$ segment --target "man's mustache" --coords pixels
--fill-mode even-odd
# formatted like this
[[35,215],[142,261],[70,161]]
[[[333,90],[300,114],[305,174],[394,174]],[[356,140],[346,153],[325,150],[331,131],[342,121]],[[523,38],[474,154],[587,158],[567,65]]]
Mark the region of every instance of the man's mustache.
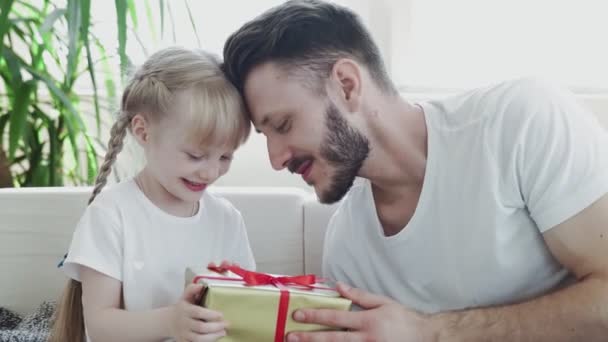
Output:
[[289,172],[293,173],[297,173],[298,170],[304,162],[311,160],[313,158],[306,156],[308,157],[297,157],[292,159],[288,164],[288,168]]

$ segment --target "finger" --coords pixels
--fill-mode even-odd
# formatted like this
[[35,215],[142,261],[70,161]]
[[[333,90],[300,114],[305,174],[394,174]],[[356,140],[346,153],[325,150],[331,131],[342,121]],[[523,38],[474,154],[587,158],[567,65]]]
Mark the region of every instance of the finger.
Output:
[[390,298],[378,295],[373,294],[363,290],[351,287],[343,283],[339,282],[337,285],[337,289],[340,294],[344,297],[351,300],[354,303],[361,307],[366,309],[370,309],[374,308],[393,302]]
[[230,268],[228,267],[234,266],[239,267],[239,264],[237,263],[226,260],[224,260],[220,263],[219,267],[215,262],[211,262],[208,264],[208,268]]
[[210,310],[206,308],[194,305],[190,305],[187,310],[189,317],[199,320],[203,320],[209,322],[218,322],[223,320],[223,316],[219,311]]
[[321,331],[319,332],[295,332],[289,333],[286,339],[287,342],[354,342],[365,341],[363,334],[358,332],[334,331]]
[[362,316],[364,312],[355,312],[338,310],[328,309],[299,309],[294,312],[293,317],[294,320],[301,323],[318,324],[338,328],[344,328],[356,330],[361,330]]
[[228,326],[228,322],[224,321],[210,322],[205,322],[200,320],[192,319],[189,324],[190,330],[195,333],[201,334],[205,334],[218,333],[225,331]]
[[185,289],[183,295],[182,294],[182,299],[189,303],[194,304],[196,304],[199,298],[203,288],[203,284],[189,284]]
[[221,263],[220,267],[224,267],[239,266],[238,263],[226,260],[223,260]]

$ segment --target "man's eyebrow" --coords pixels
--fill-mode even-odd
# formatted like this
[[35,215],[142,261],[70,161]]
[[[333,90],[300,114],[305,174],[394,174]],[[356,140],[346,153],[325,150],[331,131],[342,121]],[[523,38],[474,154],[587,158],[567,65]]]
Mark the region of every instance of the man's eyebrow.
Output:
[[271,116],[278,116],[282,114],[281,116],[288,116],[292,115],[292,112],[288,112],[278,111],[276,112],[266,113],[262,118],[258,126],[254,123],[255,130],[257,133],[261,133],[261,130],[256,127],[260,126],[264,126],[268,125],[271,119]]

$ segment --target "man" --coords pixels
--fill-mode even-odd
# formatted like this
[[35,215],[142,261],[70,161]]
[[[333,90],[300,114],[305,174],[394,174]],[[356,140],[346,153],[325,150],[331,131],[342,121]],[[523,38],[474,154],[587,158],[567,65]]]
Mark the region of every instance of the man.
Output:
[[[244,25],[228,39],[224,51],[226,72],[245,97],[255,129],[265,135],[272,167],[300,174],[314,188],[321,202],[331,203],[343,200],[330,222],[326,238],[323,265],[324,275],[354,286],[340,285],[338,290],[360,307],[361,311],[298,310],[293,317],[300,322],[328,324],[342,329],[331,332],[291,333],[287,341],[605,341],[608,337],[608,196],[608,137],[592,116],[578,106],[570,94],[539,81],[526,79],[504,82],[439,101],[411,104],[401,98],[387,74],[376,45],[355,14],[342,7],[318,1],[288,1]],[[356,176],[362,180],[353,186]]]

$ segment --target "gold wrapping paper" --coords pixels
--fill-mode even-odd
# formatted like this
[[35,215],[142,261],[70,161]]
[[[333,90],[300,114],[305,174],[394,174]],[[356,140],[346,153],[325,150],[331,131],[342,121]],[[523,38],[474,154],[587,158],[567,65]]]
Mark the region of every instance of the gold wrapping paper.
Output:
[[[258,342],[270,342],[274,341],[278,315],[280,295],[280,290],[276,287],[271,285],[257,286],[246,286],[244,282],[209,279],[199,279],[198,282],[205,285],[200,305],[210,309],[221,312],[230,325],[227,331],[228,335],[219,341],[224,342],[241,342],[245,341]],[[285,334],[292,331],[308,331],[329,330],[333,328],[317,325],[297,323],[292,318],[293,313],[296,309],[305,308],[322,308],[342,310],[349,310],[351,306],[351,301],[340,296],[336,291],[320,289],[307,290],[295,287],[286,286],[290,293],[285,328]],[[233,273],[220,274],[211,272],[204,276],[241,278]],[[188,279],[194,279],[194,273],[189,271]],[[328,287],[323,284],[315,284],[315,286]]]

